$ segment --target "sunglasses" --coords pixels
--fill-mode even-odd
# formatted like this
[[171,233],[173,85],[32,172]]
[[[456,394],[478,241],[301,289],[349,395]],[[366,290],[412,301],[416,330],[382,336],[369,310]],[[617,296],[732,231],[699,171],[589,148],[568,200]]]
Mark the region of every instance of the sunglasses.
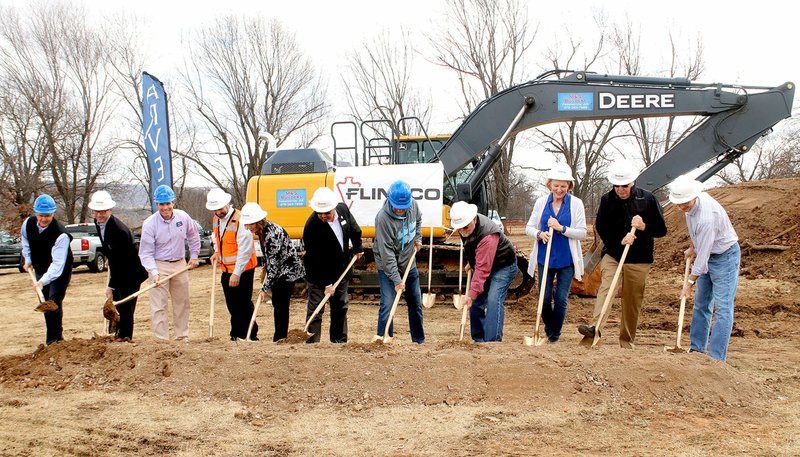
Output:
[[327,215],[331,213],[331,211],[326,211],[328,212],[315,212],[317,216],[322,216]]
[[614,188],[621,188],[619,189],[627,188],[631,187],[631,184],[626,184],[628,185],[613,185]]

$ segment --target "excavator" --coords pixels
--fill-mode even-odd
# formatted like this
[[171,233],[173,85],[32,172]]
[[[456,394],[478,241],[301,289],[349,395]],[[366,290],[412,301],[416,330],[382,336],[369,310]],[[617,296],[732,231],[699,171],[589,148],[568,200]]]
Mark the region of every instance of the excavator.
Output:
[[[277,150],[262,167],[262,174],[250,178],[247,189],[247,201],[258,202],[269,214],[270,219],[284,227],[293,239],[301,239],[304,224],[309,214],[307,202],[317,187],[326,186],[335,189],[334,177],[337,166],[391,166],[412,163],[439,163],[443,170],[443,227],[433,228],[436,240],[444,240],[447,235],[449,205],[456,201],[474,202],[484,215],[492,208],[486,180],[508,141],[523,130],[551,123],[591,120],[681,116],[701,116],[702,122],[639,175],[636,185],[652,192],[662,188],[680,175],[710,164],[697,178],[703,182],[748,151],[780,121],[791,116],[795,85],[791,81],[775,87],[723,84],[701,84],[688,79],[599,74],[586,71],[567,71],[555,70],[503,91],[481,102],[451,135],[429,136],[417,118],[404,118],[394,122],[387,120],[367,120],[357,126],[351,122],[336,122],[331,128],[334,145],[333,158],[316,149]],[[527,253],[518,253],[519,273],[507,295],[511,301],[527,295],[534,284],[527,272]],[[445,259],[433,266],[433,286],[439,290],[456,286],[457,264]],[[377,288],[377,276],[368,258],[354,273],[351,288]],[[598,246],[586,254],[585,264],[588,275],[598,263],[600,250]],[[423,136],[399,136],[400,125],[413,121]],[[337,140],[336,128],[351,133],[355,140],[342,147]],[[418,261],[422,275],[427,273],[427,253],[420,251]],[[363,236],[370,239],[375,233],[370,221],[363,221]],[[452,260],[455,249],[451,243],[440,245],[451,254],[436,257]],[[359,154],[355,143],[360,130],[363,147]],[[291,191],[292,203],[286,204],[286,191]],[[431,229],[425,228],[422,235],[426,240]],[[390,134],[369,134],[388,130]]]

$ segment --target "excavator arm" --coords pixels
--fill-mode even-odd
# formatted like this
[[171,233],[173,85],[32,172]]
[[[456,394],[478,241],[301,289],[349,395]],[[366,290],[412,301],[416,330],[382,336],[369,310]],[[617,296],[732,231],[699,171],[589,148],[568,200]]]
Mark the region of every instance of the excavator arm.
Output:
[[716,159],[715,163],[698,179],[705,180],[752,147],[755,142],[781,120],[790,117],[794,94],[794,84],[789,82],[777,87],[744,86],[694,83],[685,78],[662,78],[602,75],[585,72],[576,72],[559,79],[537,79],[508,89],[482,102],[466,119],[437,154],[449,179],[471,162],[475,166],[465,182],[458,184],[456,200],[471,201],[491,169],[500,157],[503,146],[512,137],[523,130],[550,123],[589,120],[616,119],[630,119],[684,115],[707,116],[702,123],[643,172],[637,180],[637,186],[650,190],[661,188],[678,176]]

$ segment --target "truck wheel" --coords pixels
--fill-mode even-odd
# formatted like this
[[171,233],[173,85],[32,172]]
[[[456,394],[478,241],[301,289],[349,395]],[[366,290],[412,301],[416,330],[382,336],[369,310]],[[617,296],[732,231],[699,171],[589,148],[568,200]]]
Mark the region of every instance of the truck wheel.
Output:
[[93,262],[89,263],[88,267],[90,271],[95,273],[104,271],[106,268],[106,259],[104,254],[98,252]]

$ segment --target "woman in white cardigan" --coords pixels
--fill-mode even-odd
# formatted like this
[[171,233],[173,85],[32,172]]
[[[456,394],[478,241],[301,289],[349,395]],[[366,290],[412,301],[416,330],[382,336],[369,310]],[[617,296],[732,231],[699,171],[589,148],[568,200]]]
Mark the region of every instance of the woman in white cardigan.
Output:
[[[567,302],[573,277],[581,281],[584,269],[582,251],[580,241],[587,237],[585,209],[582,200],[568,193],[575,186],[571,168],[565,164],[556,164],[547,175],[546,187],[552,192],[537,199],[526,227],[526,234],[537,238],[530,255],[528,273],[534,276],[534,264],[538,267],[539,288],[546,283],[542,313],[546,336],[551,344],[559,340],[567,309]],[[551,242],[548,230],[553,227],[553,237],[547,276],[543,282],[542,279],[547,243]]]

